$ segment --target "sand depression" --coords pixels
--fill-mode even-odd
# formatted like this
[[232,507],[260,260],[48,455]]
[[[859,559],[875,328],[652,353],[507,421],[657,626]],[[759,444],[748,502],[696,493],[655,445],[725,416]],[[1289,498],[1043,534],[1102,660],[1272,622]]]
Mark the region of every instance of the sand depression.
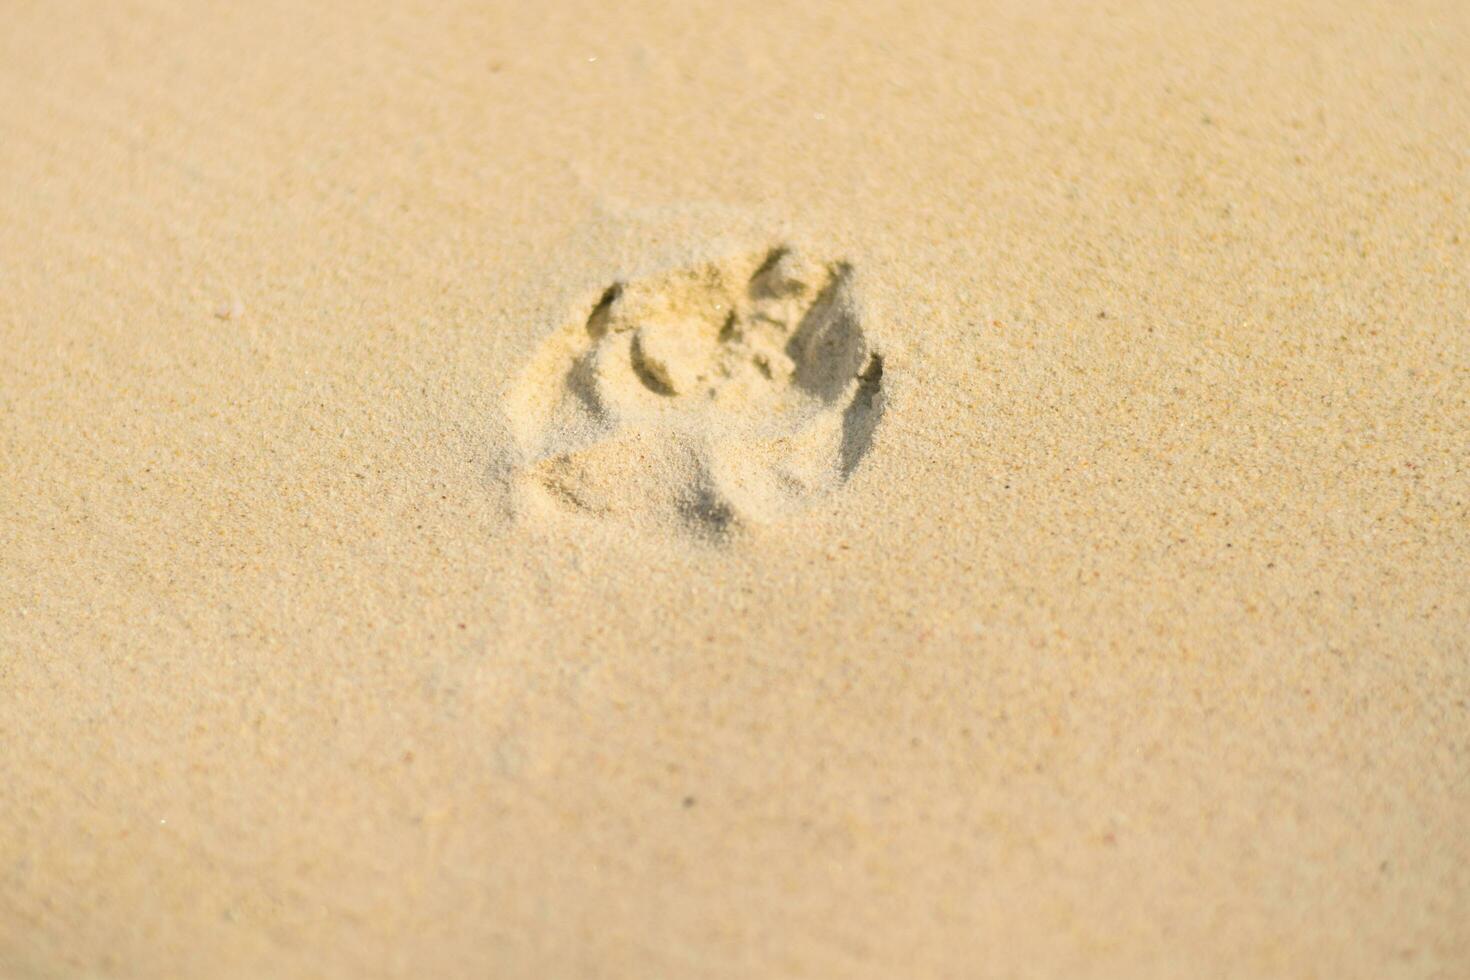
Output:
[[776,521],[842,486],[869,450],[883,409],[883,361],[865,335],[850,262],[822,259],[785,245],[612,284],[543,342],[509,392],[508,409],[521,452],[513,477],[518,487],[548,505],[580,516],[655,525],[722,540],[746,525]]

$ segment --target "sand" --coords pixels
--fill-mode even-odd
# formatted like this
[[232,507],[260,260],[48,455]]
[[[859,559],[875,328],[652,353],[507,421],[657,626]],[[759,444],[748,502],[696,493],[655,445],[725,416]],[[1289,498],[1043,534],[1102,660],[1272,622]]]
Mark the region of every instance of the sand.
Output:
[[1470,11],[1462,2],[665,4],[21,3],[0,23],[0,977],[1466,976],[1470,974]]

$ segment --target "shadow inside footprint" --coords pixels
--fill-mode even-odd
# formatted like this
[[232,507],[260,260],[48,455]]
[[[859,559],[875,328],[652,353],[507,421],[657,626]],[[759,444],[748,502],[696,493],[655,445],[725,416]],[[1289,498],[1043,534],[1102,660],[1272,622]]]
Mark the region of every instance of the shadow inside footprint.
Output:
[[873,436],[883,411],[881,384],[883,373],[883,362],[880,355],[872,354],[866,368],[860,376],[856,394],[843,413],[842,435],[840,447],[840,469],[844,479],[850,476],[871,447]]
[[737,522],[737,516],[733,507],[714,486],[703,485],[696,487],[692,497],[681,503],[681,510],[686,522],[692,531],[716,541],[724,540]]
[[862,333],[849,291],[850,268],[843,264],[835,267],[831,280],[821,291],[803,316],[787,345],[787,354],[795,365],[793,383],[829,403],[842,396],[860,369],[866,352]]
[[630,366],[639,380],[649,391],[664,397],[673,397],[676,392],[663,367],[647,355],[643,338],[639,335],[635,334],[631,342],[630,359]]

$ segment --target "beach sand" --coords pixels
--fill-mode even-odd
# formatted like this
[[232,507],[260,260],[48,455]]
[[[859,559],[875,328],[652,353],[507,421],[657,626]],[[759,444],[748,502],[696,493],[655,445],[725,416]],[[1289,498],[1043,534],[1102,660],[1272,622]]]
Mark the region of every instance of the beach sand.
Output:
[[1470,974],[1470,11],[1464,3],[987,3],[105,4],[20,0],[0,23],[0,977],[1462,976]]

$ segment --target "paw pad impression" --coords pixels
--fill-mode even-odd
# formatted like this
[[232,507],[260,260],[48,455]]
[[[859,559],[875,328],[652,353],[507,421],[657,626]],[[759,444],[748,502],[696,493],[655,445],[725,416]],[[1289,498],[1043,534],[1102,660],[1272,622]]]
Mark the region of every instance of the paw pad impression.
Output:
[[702,535],[724,538],[744,524],[773,522],[844,483],[868,451],[882,410],[882,360],[864,337],[849,263],[818,261],[786,246],[610,285],[587,311],[547,339],[511,393],[510,406],[524,458],[516,478],[553,505],[586,515],[681,527]]

